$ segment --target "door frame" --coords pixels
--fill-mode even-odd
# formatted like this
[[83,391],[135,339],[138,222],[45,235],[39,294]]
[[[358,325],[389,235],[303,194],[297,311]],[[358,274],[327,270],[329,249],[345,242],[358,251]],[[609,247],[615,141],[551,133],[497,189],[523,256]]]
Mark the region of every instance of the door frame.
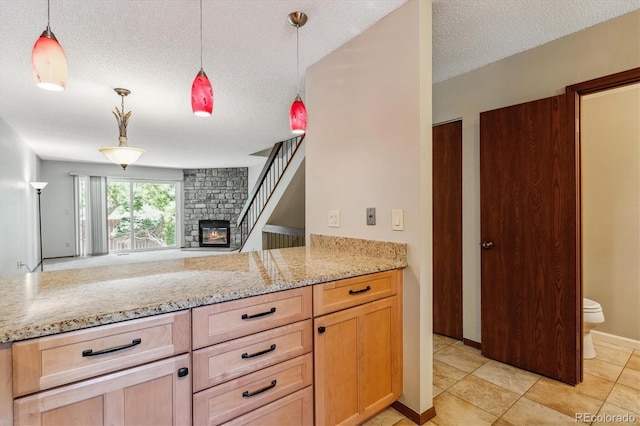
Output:
[[[568,86],[565,91],[566,97],[567,134],[569,138],[569,142],[574,144],[576,158],[575,162],[577,203],[576,204],[576,251],[576,277],[579,284],[579,293],[577,314],[579,314],[580,336],[583,336],[583,291],[582,268],[582,204],[581,179],[582,175],[581,158],[581,136],[580,132],[581,124],[581,96],[640,82],[640,67]],[[583,381],[583,345],[579,344],[580,350],[579,356],[580,362],[579,375],[580,381]]]

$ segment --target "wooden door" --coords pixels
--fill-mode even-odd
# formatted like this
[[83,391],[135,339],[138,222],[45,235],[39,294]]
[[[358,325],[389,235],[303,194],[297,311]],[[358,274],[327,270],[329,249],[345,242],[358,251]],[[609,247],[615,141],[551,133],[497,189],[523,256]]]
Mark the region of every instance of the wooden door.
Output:
[[581,312],[581,292],[577,277],[577,216],[576,159],[575,144],[566,134],[565,94],[492,111],[480,113],[481,255],[481,314],[482,352],[485,356],[572,384],[580,381]]
[[165,424],[186,425],[191,423],[191,381],[189,375],[178,377],[177,371],[184,367],[189,368],[189,357],[187,354],[132,368],[108,375],[45,391],[15,400],[14,405],[14,420],[16,425],[128,425],[156,425]]
[[433,177],[433,332],[458,339],[463,339],[462,324],[462,121],[457,121],[434,126],[432,131],[433,139],[432,155],[433,159],[432,173]]

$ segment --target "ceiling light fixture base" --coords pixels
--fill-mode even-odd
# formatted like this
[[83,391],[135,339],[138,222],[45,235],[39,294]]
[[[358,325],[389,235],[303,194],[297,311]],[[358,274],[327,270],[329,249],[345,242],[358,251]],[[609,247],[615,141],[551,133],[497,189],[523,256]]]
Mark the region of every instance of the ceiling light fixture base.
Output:
[[288,15],[288,20],[289,24],[297,28],[299,28],[305,25],[308,19],[307,15],[305,13],[298,11],[294,12],[293,12]]

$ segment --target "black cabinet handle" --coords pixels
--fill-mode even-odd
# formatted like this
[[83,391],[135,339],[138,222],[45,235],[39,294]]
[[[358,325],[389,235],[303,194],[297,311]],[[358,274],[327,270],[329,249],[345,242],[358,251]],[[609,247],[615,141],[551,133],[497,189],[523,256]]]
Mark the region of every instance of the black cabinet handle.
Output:
[[183,377],[187,376],[189,372],[188,368],[184,367],[183,367],[177,370],[179,371],[177,373],[178,377]]
[[371,286],[368,285],[366,288],[359,290],[349,290],[349,294],[352,295],[363,293],[367,292],[371,290]]
[[244,391],[242,395],[242,396],[246,398],[254,396],[262,393],[266,391],[275,387],[277,383],[277,379],[276,381],[275,379],[271,381],[271,384],[262,389],[259,390],[252,393],[248,391]]
[[244,314],[240,318],[244,320],[256,318],[272,314],[276,312],[276,308],[274,307],[273,307],[268,311],[252,315]]
[[327,330],[326,329],[324,326],[320,326],[319,328],[318,326],[318,333],[322,334],[323,333]]
[[137,339],[133,339],[131,343],[116,347],[109,348],[95,352],[91,349],[83,350],[81,355],[84,357],[95,356],[109,353],[114,352],[133,347],[142,343],[140,338],[135,338]]
[[276,344],[272,344],[269,349],[266,349],[262,351],[257,352],[253,354],[244,353],[240,356],[244,359],[255,357],[274,351],[276,348]]

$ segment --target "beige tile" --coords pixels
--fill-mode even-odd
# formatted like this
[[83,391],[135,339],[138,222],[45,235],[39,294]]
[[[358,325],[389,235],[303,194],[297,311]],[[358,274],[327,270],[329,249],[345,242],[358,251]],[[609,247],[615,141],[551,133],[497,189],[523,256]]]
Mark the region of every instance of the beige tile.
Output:
[[640,425],[640,415],[637,415],[629,411],[605,402],[596,416],[600,416],[592,423],[597,426],[606,425],[616,425],[620,426],[621,424]]
[[521,397],[500,419],[515,425],[575,425],[574,418],[566,415],[560,412],[530,400],[525,397]]
[[433,360],[433,384],[441,389],[445,390],[469,374],[448,364],[441,362],[437,360]]
[[617,383],[618,383],[640,390],[640,371],[636,370],[627,367],[623,369],[623,370],[618,379]]
[[516,426],[511,423],[508,422],[502,418],[500,418],[495,422],[494,422],[492,426]]
[[450,393],[481,408],[486,411],[499,417],[519,399],[520,395],[481,379],[473,375],[469,375],[448,389]]
[[633,354],[636,355],[640,355],[640,350],[636,349],[637,350],[634,350]]
[[465,345],[462,341],[458,341],[452,346],[454,346],[460,349],[468,351],[481,356],[481,350],[478,349],[468,345]]
[[416,424],[412,421],[405,417],[398,422],[393,425],[394,426],[416,426]]
[[490,425],[497,419],[497,417],[447,392],[444,392],[434,399],[434,405],[436,412],[436,417],[430,420],[437,425],[441,426],[450,425],[473,425],[475,426]]
[[632,354],[626,365],[627,368],[629,368],[640,371],[640,353],[637,352],[639,351],[634,351],[634,354]]
[[594,398],[600,401],[605,401],[611,390],[615,382],[589,374],[583,374],[583,382],[575,386],[575,390],[580,393]]
[[362,424],[364,426],[392,426],[394,425],[406,417],[397,411],[392,408],[388,408],[383,411],[368,421]]
[[596,359],[609,362],[616,365],[625,366],[631,355],[629,352],[617,349],[612,348],[604,345],[594,344],[594,348],[596,353]]
[[496,385],[500,386],[518,394],[523,395],[540,377],[539,375],[532,373],[492,360],[475,370],[472,374]]
[[436,397],[444,391],[444,390],[434,385],[432,387],[433,396],[431,397],[435,398]]
[[590,374],[613,381],[615,382],[620,374],[623,368],[623,366],[616,365],[602,360],[597,358],[593,359],[585,359],[583,365],[583,372],[589,374]]
[[640,390],[617,383],[614,386],[606,401],[607,403],[630,411],[639,415],[640,415]]
[[453,345],[445,348],[439,351],[433,355],[434,358],[442,362],[446,363],[459,369],[470,373],[487,362],[489,361],[489,359],[477,354],[456,347]]
[[436,342],[443,343],[447,345],[451,345],[456,343],[459,340],[450,337],[434,333],[432,335],[433,342],[436,343]]
[[582,394],[576,387],[546,378],[542,378],[525,393],[525,397],[531,400],[563,413],[574,419],[576,413],[597,413],[603,402],[589,396]]

